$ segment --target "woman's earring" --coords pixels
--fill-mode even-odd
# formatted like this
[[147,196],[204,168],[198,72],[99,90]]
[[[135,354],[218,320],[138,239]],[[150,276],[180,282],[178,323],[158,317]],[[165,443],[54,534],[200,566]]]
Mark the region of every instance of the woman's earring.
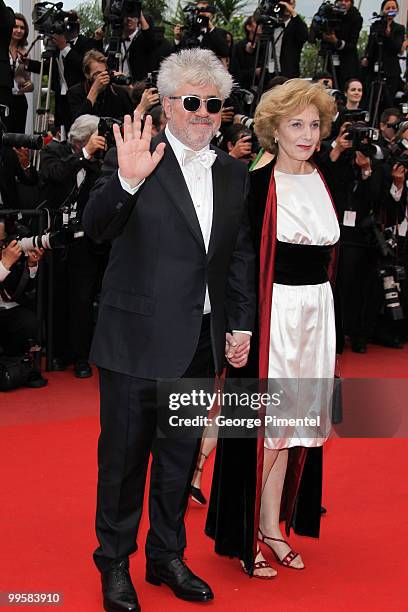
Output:
[[278,142],[278,138],[274,137],[274,143],[277,144]]

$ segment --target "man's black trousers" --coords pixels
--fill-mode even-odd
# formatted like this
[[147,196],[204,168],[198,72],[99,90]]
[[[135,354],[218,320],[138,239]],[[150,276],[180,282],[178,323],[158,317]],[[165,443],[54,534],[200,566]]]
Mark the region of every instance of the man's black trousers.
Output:
[[[136,539],[142,512],[145,485],[150,452],[152,456],[150,480],[149,509],[150,527],[146,542],[146,557],[153,560],[169,560],[182,555],[186,544],[184,517],[188,502],[189,491],[199,449],[199,439],[173,439],[156,437],[157,412],[156,381],[131,377],[100,368],[101,430],[98,448],[98,482],[96,528],[99,545],[94,554],[95,563],[102,572],[109,569],[112,561],[129,555],[137,549]],[[215,376],[210,338],[210,315],[204,315],[199,342],[194,357],[183,378],[206,378]]]

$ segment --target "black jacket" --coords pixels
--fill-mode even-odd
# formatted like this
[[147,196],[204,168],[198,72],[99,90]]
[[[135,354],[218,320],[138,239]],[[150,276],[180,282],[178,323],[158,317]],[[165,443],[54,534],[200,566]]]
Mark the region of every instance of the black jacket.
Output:
[[219,58],[225,58],[230,56],[226,36],[226,31],[221,28],[215,27],[210,31],[205,33],[202,38],[201,42],[197,42],[197,44],[192,44],[187,35],[183,35],[179,45],[174,45],[174,52],[182,48],[194,47],[195,46],[213,51]]
[[288,78],[294,78],[299,77],[300,71],[300,60],[302,49],[308,38],[308,28],[304,21],[298,15],[290,19],[283,32],[280,60],[281,74]]
[[141,30],[136,34],[131,43],[128,50],[128,61],[132,82],[140,81],[144,79],[149,71],[150,59],[152,53],[155,47],[155,39],[153,30],[150,26],[147,30]]
[[134,107],[126,90],[120,86],[113,85],[105,89],[98,97],[94,105],[87,99],[89,88],[87,81],[77,84],[70,88],[67,93],[67,99],[70,112],[70,124],[72,124],[79,115],[89,114],[101,117],[111,117],[122,120],[125,114],[132,114]]
[[167,143],[164,158],[133,197],[121,188],[117,172],[116,149],[110,150],[106,156],[101,178],[96,184],[84,213],[83,221],[86,232],[96,241],[112,240],[112,250],[102,287],[99,315],[90,358],[100,367],[145,379],[176,378],[184,374],[194,355],[200,334],[205,294],[207,283],[211,305],[211,330],[212,348],[217,372],[222,371],[224,365],[225,333],[228,329],[251,330],[254,322],[255,299],[254,290],[254,255],[246,216],[247,168],[219,149],[212,168],[214,199],[214,208],[211,238],[207,255],[195,210],[177,160],[164,134],[160,134],[153,141],[153,148],[161,141]]
[[[64,75],[68,88],[84,80],[84,75],[82,67],[83,59],[87,51],[94,49],[102,51],[102,42],[91,38],[86,37],[80,34],[69,52],[63,60],[64,70]],[[60,94],[60,80],[58,66],[54,60],[53,67],[53,89],[56,93]]]
[[18,183],[26,185],[35,185],[37,182],[37,173],[33,165],[26,173],[21,166],[15,151],[11,148],[4,146],[0,148],[0,188],[1,198],[3,202],[3,207],[11,209],[20,209],[27,208],[21,200],[19,194]]
[[404,26],[393,22],[391,26],[391,32],[389,37],[383,36],[375,36],[375,29],[372,25],[365,53],[365,57],[367,57],[369,62],[368,70],[372,73],[379,56],[379,42],[383,42],[383,51],[382,55],[383,65],[383,70],[386,77],[400,77],[401,69],[398,57],[404,40]]
[[77,183],[77,173],[82,169],[86,170],[86,177],[81,187],[80,194],[77,201],[80,209],[83,209],[88,199],[89,192],[99,175],[100,169],[100,163],[96,160],[86,160],[81,153],[74,153],[70,144],[66,142],[61,143],[52,141],[41,151],[40,158],[41,162],[40,167],[40,187],[41,201],[47,200],[47,207],[53,209],[58,208],[72,191]]

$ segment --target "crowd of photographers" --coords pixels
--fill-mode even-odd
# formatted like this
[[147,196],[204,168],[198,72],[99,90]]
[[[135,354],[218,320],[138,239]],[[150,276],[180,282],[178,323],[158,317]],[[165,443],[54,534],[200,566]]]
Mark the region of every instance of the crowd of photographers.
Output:
[[[319,45],[319,71],[307,76],[321,83],[337,101],[338,111],[330,137],[323,142],[317,161],[329,184],[342,226],[337,288],[341,303],[341,327],[354,352],[365,353],[369,341],[400,349],[408,339],[408,291],[405,273],[408,265],[407,208],[408,128],[406,101],[405,28],[394,21],[399,9],[396,0],[383,1],[372,24],[365,53],[359,58],[357,47],[363,20],[353,1],[322,2],[309,28],[296,11],[296,1],[262,0],[255,14],[245,19],[243,40],[234,42],[230,33],[214,25],[215,8],[205,0],[186,5],[186,25],[174,24],[172,40],[164,38],[164,29],[155,26],[138,1],[113,0],[104,7],[105,24],[89,38],[81,34],[78,15],[47,3],[37,3],[33,13],[34,30],[42,40],[41,62],[31,59],[27,43],[29,25],[23,14],[14,13],[0,0],[0,329],[0,388],[8,388],[4,378],[25,363],[24,384],[35,387],[47,384],[39,371],[40,347],[47,346],[47,369],[63,370],[72,363],[74,375],[82,379],[93,375],[88,359],[100,284],[109,256],[110,244],[94,244],[81,230],[81,216],[93,186],[101,172],[104,154],[114,143],[112,127],[137,107],[143,116],[151,113],[156,134],[166,123],[154,77],[162,59],[181,48],[199,46],[211,49],[230,70],[236,83],[230,98],[224,102],[221,128],[212,141],[253,169],[269,152],[260,149],[252,130],[252,116],[262,92],[300,74],[301,53],[306,41]],[[47,126],[39,134],[25,135],[27,108],[26,94],[34,90],[34,74],[47,75],[48,96],[43,104],[38,96],[37,125]],[[51,114],[49,99],[55,101]]]

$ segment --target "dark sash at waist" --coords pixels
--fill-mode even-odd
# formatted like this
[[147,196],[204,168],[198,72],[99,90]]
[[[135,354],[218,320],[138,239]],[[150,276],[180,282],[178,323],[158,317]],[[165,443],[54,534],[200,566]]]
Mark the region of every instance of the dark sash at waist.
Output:
[[295,244],[285,242],[277,241],[275,264],[274,282],[279,284],[290,285],[306,285],[321,284],[328,281],[328,271],[333,245],[329,245],[319,246],[315,245]]

